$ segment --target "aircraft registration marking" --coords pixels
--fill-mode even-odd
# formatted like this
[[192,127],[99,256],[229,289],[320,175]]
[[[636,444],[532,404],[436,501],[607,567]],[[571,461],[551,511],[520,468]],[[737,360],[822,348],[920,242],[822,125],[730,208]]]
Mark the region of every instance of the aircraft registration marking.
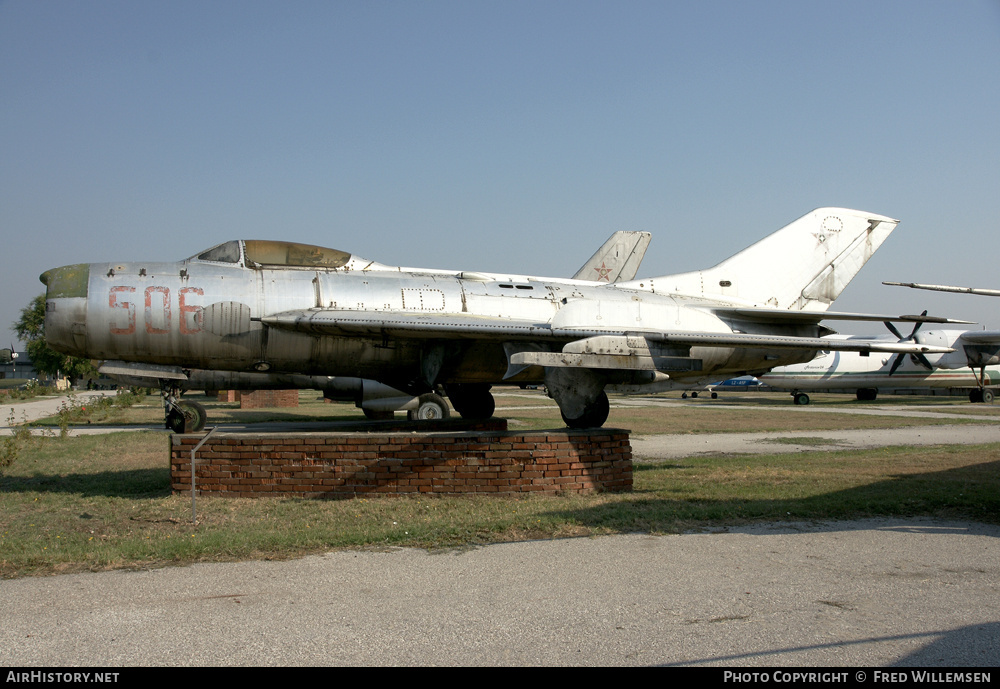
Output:
[[[171,291],[169,287],[153,285],[145,288],[143,297],[145,333],[153,335],[165,335],[171,331],[172,317]],[[136,331],[136,305],[129,297],[137,291],[134,286],[116,285],[109,289],[109,308],[124,310],[124,322],[112,318],[109,323],[109,330],[112,335],[133,335]],[[186,303],[189,295],[204,295],[204,289],[197,287],[185,287],[178,290],[178,299],[177,310],[180,315],[179,322],[180,334],[191,335],[201,332],[203,320],[203,306]]]

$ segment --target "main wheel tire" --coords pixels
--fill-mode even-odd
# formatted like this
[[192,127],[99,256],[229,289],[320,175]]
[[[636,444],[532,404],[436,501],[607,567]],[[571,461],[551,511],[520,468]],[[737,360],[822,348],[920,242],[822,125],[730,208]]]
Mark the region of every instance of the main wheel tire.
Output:
[[804,406],[809,404],[810,399],[808,395],[804,393],[799,393],[794,396],[794,404]]
[[969,397],[970,403],[982,403],[984,400],[984,391],[978,389],[970,391]]
[[455,410],[463,419],[480,420],[491,418],[495,410],[495,400],[490,391],[491,386],[483,384],[459,384],[446,387],[448,396]]
[[610,407],[609,401],[606,394],[603,390],[593,404],[587,407],[584,413],[581,417],[575,419],[571,419],[562,414],[563,421],[568,427],[576,429],[591,428],[601,427],[606,421],[609,415]]
[[447,402],[440,396],[434,393],[426,393],[418,397],[418,407],[408,411],[408,419],[412,421],[421,420],[440,420],[449,418],[450,412]]
[[983,397],[982,402],[988,404],[992,404],[994,400],[994,393],[990,390],[983,390],[982,397]]

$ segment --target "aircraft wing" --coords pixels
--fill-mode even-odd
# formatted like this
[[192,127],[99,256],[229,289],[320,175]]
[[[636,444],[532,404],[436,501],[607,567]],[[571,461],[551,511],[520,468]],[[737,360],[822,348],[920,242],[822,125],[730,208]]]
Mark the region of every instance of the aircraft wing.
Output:
[[869,352],[912,353],[948,353],[954,351],[953,348],[913,343],[904,343],[887,340],[870,340],[860,339],[842,340],[821,338],[730,333],[662,333],[654,335],[645,335],[647,339],[660,341],[665,343],[698,346],[742,347],[749,348],[782,348]]
[[1000,331],[966,331],[959,337],[963,344],[967,343],[987,345],[1000,345]]
[[866,352],[941,353],[955,351],[950,348],[888,341],[866,340],[831,340],[823,338],[790,337],[729,333],[666,333],[633,333],[628,335],[596,334],[566,344],[561,352],[541,351],[509,351],[509,366],[508,377],[531,365],[558,368],[580,368],[634,371],[655,371],[688,374],[701,370],[701,361],[690,356],[690,347],[716,347],[786,349],[830,349]]
[[423,314],[363,311],[333,311],[318,309],[283,312],[261,318],[261,322],[270,327],[315,334],[391,336],[418,339],[435,339],[443,336],[500,341],[525,341],[554,340],[569,341],[564,352],[586,345],[589,340],[621,340],[634,339],[686,348],[693,346],[709,347],[814,349],[870,352],[943,353],[954,351],[950,348],[882,340],[834,340],[823,338],[711,332],[668,332],[623,328],[598,329],[591,327],[554,327],[550,324],[504,318],[462,314]]
[[614,233],[596,253],[578,270],[573,279],[612,283],[620,281],[632,280],[635,276],[651,239],[651,233],[636,231],[619,231]]
[[282,312],[261,318],[261,322],[270,327],[314,334],[355,335],[384,335],[416,339],[432,339],[444,336],[469,339],[532,340],[551,337],[553,333],[550,324],[504,318],[498,318],[466,314],[447,314],[403,313],[387,311],[333,311],[317,309]]
[[1000,290],[939,285],[914,283],[892,282],[885,281],[881,284],[892,286],[901,286],[919,289],[969,294],[985,296],[1000,296]]

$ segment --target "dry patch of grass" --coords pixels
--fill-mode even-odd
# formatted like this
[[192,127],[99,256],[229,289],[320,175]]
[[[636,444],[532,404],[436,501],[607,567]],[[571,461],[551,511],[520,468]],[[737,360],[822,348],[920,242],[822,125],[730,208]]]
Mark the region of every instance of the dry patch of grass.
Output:
[[170,494],[167,434],[140,432],[36,440],[0,480],[0,577],[75,571],[160,566],[166,564],[258,558],[284,558],[336,548],[398,546],[441,548],[523,539],[638,532],[662,533],[703,526],[781,519],[847,519],[875,516],[921,515],[1000,521],[1000,444],[972,447],[892,448],[871,451],[811,452],[788,455],[704,457],[636,465],[632,493],[507,498],[465,497],[360,498],[341,500],[198,498],[198,524],[191,524],[190,496]]
[[928,425],[961,423],[962,419],[940,419],[916,417],[870,415],[845,413],[805,413],[794,411],[778,414],[774,410],[749,407],[724,407],[680,406],[663,408],[649,407],[635,407],[621,408],[613,406],[606,426],[626,428],[639,435],[688,433],[735,433],[816,430],[893,428]]

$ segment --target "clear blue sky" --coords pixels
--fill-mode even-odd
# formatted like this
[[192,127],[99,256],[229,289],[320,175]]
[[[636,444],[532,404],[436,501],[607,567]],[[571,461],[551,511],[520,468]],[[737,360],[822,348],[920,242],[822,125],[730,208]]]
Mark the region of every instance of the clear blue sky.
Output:
[[44,269],[77,262],[180,259],[230,238],[280,238],[341,248],[389,264],[569,276],[614,229],[643,229],[654,235],[640,274],[655,275],[709,267],[814,208],[832,204],[901,218],[899,228],[833,307],[838,310],[911,313],[926,309],[1000,328],[1000,299],[926,293],[879,285],[882,279],[1000,287],[994,259],[1000,211],[1000,3],[996,0],[570,2],[522,1],[124,1],[0,0],[0,228],[3,240],[1,324],[5,329],[43,287],[36,278]]

